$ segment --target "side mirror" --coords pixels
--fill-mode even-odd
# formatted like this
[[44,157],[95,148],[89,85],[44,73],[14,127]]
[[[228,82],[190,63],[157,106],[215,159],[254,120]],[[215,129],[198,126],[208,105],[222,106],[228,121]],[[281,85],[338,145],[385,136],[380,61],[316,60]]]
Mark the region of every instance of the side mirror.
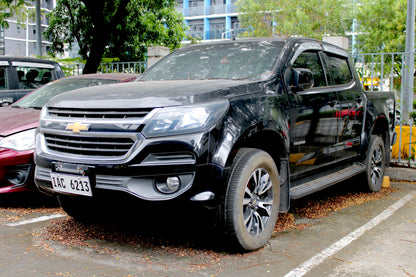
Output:
[[293,80],[293,85],[292,90],[296,92],[301,91],[312,88],[314,84],[314,79],[311,70],[303,68],[292,68]]
[[2,98],[4,99],[0,99],[0,107],[4,107],[9,105],[13,103],[13,98]]

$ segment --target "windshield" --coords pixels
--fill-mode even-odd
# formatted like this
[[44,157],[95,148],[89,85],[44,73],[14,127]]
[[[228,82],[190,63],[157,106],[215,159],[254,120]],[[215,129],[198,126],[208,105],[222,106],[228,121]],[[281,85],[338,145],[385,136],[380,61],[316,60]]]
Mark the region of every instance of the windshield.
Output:
[[273,69],[276,62],[283,47],[283,42],[271,41],[263,41],[261,42],[239,42],[219,44],[210,44],[186,47],[179,50],[166,57],[153,67],[144,73],[142,80],[148,81],[163,80],[184,80],[207,79],[229,79],[238,80],[242,79],[263,80],[268,78],[273,73]]
[[52,97],[65,92],[81,88],[92,86],[114,83],[119,82],[116,80],[103,79],[75,78],[68,78],[66,79],[61,79],[57,81],[48,84],[34,91],[18,101],[11,105],[11,107],[24,108],[42,108]]

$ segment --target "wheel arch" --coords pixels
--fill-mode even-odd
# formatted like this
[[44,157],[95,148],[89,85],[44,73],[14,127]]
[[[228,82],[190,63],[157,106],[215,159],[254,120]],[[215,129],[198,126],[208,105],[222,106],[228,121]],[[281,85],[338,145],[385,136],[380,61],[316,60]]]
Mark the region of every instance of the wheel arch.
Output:
[[286,141],[285,137],[283,134],[273,130],[268,129],[260,131],[253,134],[248,134],[251,132],[249,131],[244,134],[236,141],[231,150],[226,162],[227,166],[232,164],[233,160],[239,149],[244,148],[253,148],[262,150],[268,153],[272,157],[275,162],[277,167],[280,172],[280,161],[287,156]]
[[[383,141],[385,150],[386,166],[388,166],[390,162],[391,157],[390,144],[390,140],[389,123],[387,117],[383,116],[379,116],[375,121],[371,129],[370,137],[376,135],[380,137]],[[367,142],[367,147],[365,148],[368,148],[368,144],[370,140],[368,137]]]
[[244,148],[252,148],[262,150],[270,155],[275,163],[278,170],[280,181],[280,205],[279,212],[286,212],[290,209],[289,184],[289,161],[288,163],[289,140],[284,132],[279,132],[275,130],[265,129],[250,135],[250,132],[247,132],[240,137],[233,146],[226,162],[227,167],[231,167],[234,159],[237,154],[239,149]]

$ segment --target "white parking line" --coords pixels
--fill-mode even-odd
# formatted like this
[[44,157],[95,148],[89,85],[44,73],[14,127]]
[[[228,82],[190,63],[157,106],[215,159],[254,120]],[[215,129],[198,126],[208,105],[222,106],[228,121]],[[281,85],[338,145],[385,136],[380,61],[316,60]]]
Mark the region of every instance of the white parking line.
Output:
[[327,258],[333,255],[350,244],[353,241],[357,239],[363,235],[367,231],[372,229],[395,213],[399,209],[402,207],[416,196],[416,190],[408,194],[367,223],[328,247],[318,254],[314,256],[302,264],[285,275],[284,277],[298,277],[303,276],[320,264]]
[[43,216],[26,220],[16,222],[12,223],[5,224],[5,225],[13,227],[16,226],[24,225],[38,222],[45,221],[58,218],[65,217],[66,217],[66,215],[60,214],[54,214],[56,215],[44,216]]

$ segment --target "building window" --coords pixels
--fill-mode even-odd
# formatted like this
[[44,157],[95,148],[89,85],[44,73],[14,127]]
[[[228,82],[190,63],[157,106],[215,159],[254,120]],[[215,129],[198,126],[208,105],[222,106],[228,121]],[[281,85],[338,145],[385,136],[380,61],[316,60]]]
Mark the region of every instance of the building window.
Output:
[[213,5],[224,5],[226,4],[226,0],[210,0],[210,4]]
[[7,89],[7,73],[5,68],[0,68],[0,89]]
[[189,3],[189,7],[203,7],[204,5],[204,1],[201,1],[198,0],[194,1],[190,1]]
[[0,55],[5,55],[5,43],[4,30],[0,25]]
[[210,24],[210,34],[209,38],[212,39],[220,39],[222,38],[222,34],[225,33],[225,22],[214,22],[216,21],[214,18]]
[[193,21],[189,21],[189,30],[188,35],[189,35],[194,38],[204,39],[204,24],[203,20],[195,20]]

